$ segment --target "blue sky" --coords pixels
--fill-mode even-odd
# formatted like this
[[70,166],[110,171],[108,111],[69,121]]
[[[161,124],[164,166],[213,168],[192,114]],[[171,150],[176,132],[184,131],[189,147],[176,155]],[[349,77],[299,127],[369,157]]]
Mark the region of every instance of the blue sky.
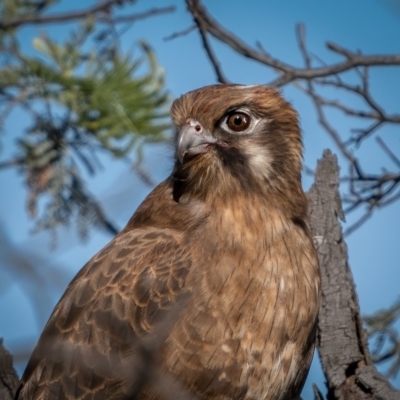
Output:
[[[343,1],[289,0],[274,0],[220,1],[204,0],[204,4],[219,22],[253,46],[258,39],[270,54],[288,63],[301,66],[302,62],[295,37],[295,24],[300,23],[306,24],[308,48],[327,62],[340,61],[340,57],[326,49],[325,42],[329,40],[354,51],[361,50],[366,54],[387,53],[400,53],[400,0],[349,0]],[[33,283],[29,287],[42,306],[42,312],[36,315],[22,287],[15,283],[17,277],[6,273],[2,263],[0,269],[0,335],[11,350],[16,349],[21,340],[27,338],[34,343],[57,300],[68,282],[90,257],[111,239],[103,233],[94,233],[86,244],[79,243],[74,226],[59,231],[59,245],[53,252],[49,248],[48,234],[29,235],[32,222],[26,217],[23,178],[13,170],[0,171],[0,184],[2,188],[0,199],[0,228],[6,232],[9,242],[0,247],[0,256],[4,263],[16,254],[7,250],[14,247],[25,249],[29,256],[24,262],[29,269],[29,261],[56,265],[56,273],[44,278],[56,283],[54,292],[47,294]],[[350,262],[356,283],[363,314],[369,313],[392,303],[399,296],[399,250],[400,202],[375,213],[373,218],[348,238]],[[123,45],[126,50],[134,48],[138,40],[146,39],[155,50],[160,64],[165,70],[167,87],[173,98],[190,90],[215,82],[215,75],[204,54],[198,34],[194,32],[166,43],[164,37],[188,27],[192,22],[182,0],[162,1],[163,5],[175,4],[178,9],[175,13],[139,22],[123,37]],[[106,211],[121,228],[149,190],[131,170],[128,164],[103,157],[104,170],[90,181],[90,189],[101,201]],[[334,144],[317,122],[314,108],[310,101],[296,89],[291,87],[283,90],[284,95],[299,110],[304,136],[306,165],[313,168],[323,149],[328,147],[336,151]],[[211,41],[229,80],[247,84],[268,82],[273,76],[268,70],[252,62],[243,60],[224,45]],[[377,99],[390,111],[399,113],[400,74],[398,68],[379,69],[372,74],[372,90]],[[171,147],[158,145],[146,148],[145,166],[157,183],[168,175],[172,164]],[[383,168],[394,169],[372,138],[361,147],[360,156],[368,172],[378,172]],[[18,114],[13,114],[6,127],[0,161],[12,153],[15,139],[24,126]],[[387,127],[378,133],[395,153],[400,154],[400,138],[395,127]],[[32,39],[39,34],[39,27],[24,28],[20,36],[25,49],[32,52]],[[343,135],[348,134],[352,121],[338,114],[331,114],[336,128]],[[311,398],[310,382],[317,382],[323,389],[321,372],[315,362],[306,389],[306,398]],[[85,7],[92,2],[64,1],[57,7],[57,11]],[[71,25],[53,25],[49,28],[53,38],[63,38]],[[154,0],[141,1],[131,9],[138,12],[161,4]],[[339,99],[358,105],[359,101],[341,93]],[[347,216],[347,225],[351,224],[360,214]],[[304,185],[307,189],[311,182],[310,178],[304,177]],[[395,383],[400,388],[400,378]]]

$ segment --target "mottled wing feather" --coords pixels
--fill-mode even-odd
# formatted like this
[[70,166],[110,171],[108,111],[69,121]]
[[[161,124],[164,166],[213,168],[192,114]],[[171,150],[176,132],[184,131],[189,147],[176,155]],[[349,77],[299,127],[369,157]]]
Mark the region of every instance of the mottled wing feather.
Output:
[[141,376],[145,340],[157,341],[156,332],[157,324],[162,324],[163,335],[166,335],[165,318],[171,323],[171,314],[184,293],[185,280],[191,265],[190,258],[181,242],[180,234],[172,230],[143,229],[129,231],[118,236],[89,262],[74,279],[58,304],[45,328],[22,379],[23,386],[19,399],[101,399],[116,398],[124,398],[133,387],[132,376]]

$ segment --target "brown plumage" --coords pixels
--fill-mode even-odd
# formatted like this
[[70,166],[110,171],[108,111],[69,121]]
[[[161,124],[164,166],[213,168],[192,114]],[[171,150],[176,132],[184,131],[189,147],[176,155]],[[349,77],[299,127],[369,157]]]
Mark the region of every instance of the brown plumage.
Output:
[[174,101],[171,114],[177,130],[176,161],[172,175],[152,191],[135,213],[123,231],[87,263],[68,287],[46,326],[22,378],[18,399],[177,399],[292,399],[301,391],[312,358],[319,301],[319,275],[316,255],[307,226],[307,202],[301,187],[302,142],[296,112],[274,89],[263,86],[213,85],[189,93]]

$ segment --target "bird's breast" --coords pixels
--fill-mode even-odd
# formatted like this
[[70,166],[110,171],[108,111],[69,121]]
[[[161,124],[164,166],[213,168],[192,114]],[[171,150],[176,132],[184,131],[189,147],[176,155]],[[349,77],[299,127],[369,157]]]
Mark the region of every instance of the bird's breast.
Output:
[[[302,376],[299,372],[299,364],[307,370],[313,346],[313,337],[319,305],[319,279],[318,266],[313,246],[304,231],[278,216],[266,218],[258,214],[258,221],[249,217],[240,216],[234,211],[220,217],[220,226],[212,230],[218,233],[214,236],[203,234],[199,254],[199,268],[191,272],[191,287],[195,288],[190,321],[186,322],[184,335],[190,349],[190,359],[202,366],[214,370],[219,383],[246,388],[246,395],[240,398],[277,398],[278,388],[284,388],[283,376],[287,378],[286,386],[293,387]],[[199,354],[193,359],[193,352]]]

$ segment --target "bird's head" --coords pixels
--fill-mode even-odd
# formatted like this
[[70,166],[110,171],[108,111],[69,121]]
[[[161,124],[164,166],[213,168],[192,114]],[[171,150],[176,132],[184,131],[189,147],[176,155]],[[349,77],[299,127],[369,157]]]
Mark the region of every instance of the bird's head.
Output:
[[212,195],[232,196],[237,190],[251,194],[255,191],[265,194],[275,191],[282,193],[293,190],[301,190],[302,143],[297,114],[290,104],[274,88],[258,85],[247,86],[241,85],[211,85],[188,93],[175,100],[171,109],[171,116],[176,128],[176,160],[173,177],[176,181],[178,198],[184,191],[196,196],[206,196],[212,184]]

